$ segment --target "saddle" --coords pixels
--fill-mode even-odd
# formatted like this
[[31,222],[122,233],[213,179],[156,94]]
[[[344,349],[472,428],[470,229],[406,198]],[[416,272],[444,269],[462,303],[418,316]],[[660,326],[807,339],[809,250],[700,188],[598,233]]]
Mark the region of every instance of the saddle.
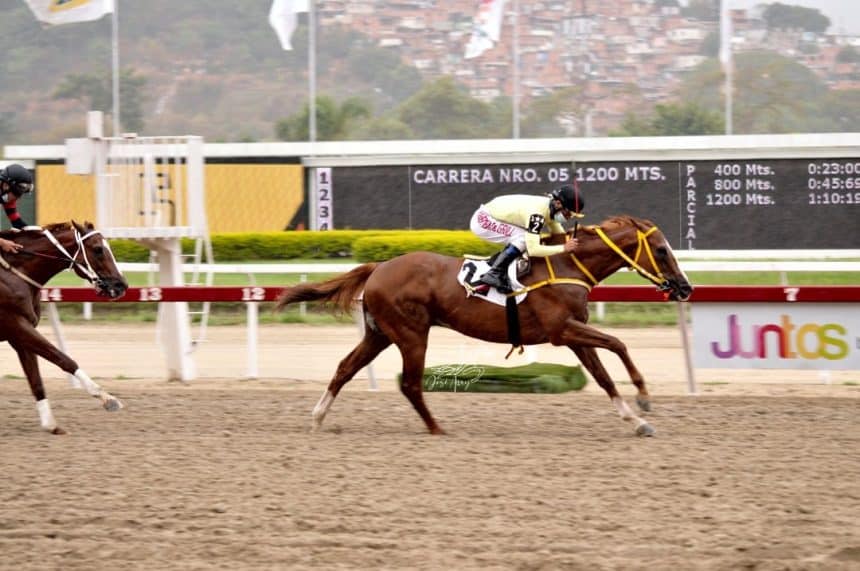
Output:
[[[490,269],[494,260],[501,252],[499,252],[490,257],[484,256],[466,255],[457,276],[457,280],[465,288],[467,296],[475,296],[498,305],[504,306],[509,296],[480,282],[479,278]],[[508,267],[508,277],[514,293],[525,288],[519,279],[527,274],[531,271],[531,262],[527,255],[523,255]],[[517,304],[523,301],[526,296],[526,292],[514,296],[510,294]]]

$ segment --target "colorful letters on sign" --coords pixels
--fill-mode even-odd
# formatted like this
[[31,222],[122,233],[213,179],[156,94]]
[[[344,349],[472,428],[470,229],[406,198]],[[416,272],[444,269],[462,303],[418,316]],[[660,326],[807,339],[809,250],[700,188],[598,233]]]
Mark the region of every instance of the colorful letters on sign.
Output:
[[706,368],[860,369],[860,309],[849,304],[746,304],[730,305],[712,303],[693,305],[694,361],[696,366]]

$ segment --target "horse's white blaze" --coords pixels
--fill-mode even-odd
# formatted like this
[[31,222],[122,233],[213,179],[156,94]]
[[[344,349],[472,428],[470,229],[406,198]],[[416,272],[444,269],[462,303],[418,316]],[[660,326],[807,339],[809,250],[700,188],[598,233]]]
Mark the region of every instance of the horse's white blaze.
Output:
[[58,427],[53,414],[48,399],[43,399],[36,402],[36,407],[39,415],[41,427],[46,431],[51,432]]
[[322,423],[334,399],[334,395],[330,390],[326,390],[314,408],[312,414],[315,427],[319,427]]

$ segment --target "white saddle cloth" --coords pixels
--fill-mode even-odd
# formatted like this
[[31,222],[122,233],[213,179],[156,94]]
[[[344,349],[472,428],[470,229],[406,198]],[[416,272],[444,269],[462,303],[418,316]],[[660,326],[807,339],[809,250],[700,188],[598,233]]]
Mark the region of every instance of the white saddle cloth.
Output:
[[[461,267],[457,277],[458,281],[468,293],[477,297],[496,304],[504,306],[506,303],[507,295],[499,292],[496,288],[490,288],[484,293],[475,292],[474,288],[480,284],[479,280],[481,276],[489,270],[490,266],[487,260],[466,259]],[[516,263],[511,263],[508,268],[508,276],[512,289],[515,291],[525,288],[517,279],[516,272],[517,272]],[[526,298],[527,292],[515,296],[516,303],[520,303]]]

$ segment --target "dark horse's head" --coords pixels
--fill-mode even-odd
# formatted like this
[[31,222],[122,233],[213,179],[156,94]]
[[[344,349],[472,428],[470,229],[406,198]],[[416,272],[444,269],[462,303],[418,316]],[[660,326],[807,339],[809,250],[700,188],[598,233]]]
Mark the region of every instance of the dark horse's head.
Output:
[[69,224],[65,223],[48,226],[45,230],[53,235],[65,250],[72,268],[79,277],[92,283],[99,295],[115,299],[123,296],[128,288],[127,282],[117,266],[116,261],[107,241],[91,223],[79,224],[73,221]]
[[631,238],[625,249],[625,254],[629,257],[627,261],[630,267],[652,282],[672,300],[685,301],[691,296],[693,288],[686,275],[681,269],[665,236],[652,221],[631,217],[618,217],[609,221],[608,227],[615,223],[622,226],[630,225],[635,233],[635,238]]

